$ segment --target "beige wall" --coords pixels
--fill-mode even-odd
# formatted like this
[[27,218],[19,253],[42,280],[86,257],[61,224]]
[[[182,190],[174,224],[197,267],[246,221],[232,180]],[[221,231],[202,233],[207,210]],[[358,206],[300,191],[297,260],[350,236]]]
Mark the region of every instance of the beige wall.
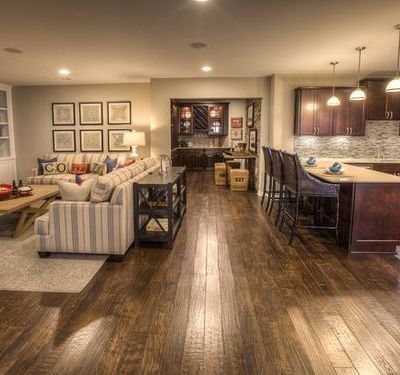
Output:
[[[140,156],[149,156],[151,147],[150,122],[150,106],[151,102],[150,83],[134,83],[130,84],[78,85],[17,87],[13,87],[13,104],[18,177],[25,177],[31,175],[31,170],[36,164],[36,158],[40,155],[52,152],[52,129],[74,129],[76,133],[76,139],[77,153],[80,149],[79,129],[103,129],[103,136],[104,150],[107,151],[108,146],[107,129],[126,129],[131,128],[146,132],[146,146],[138,149]],[[107,119],[107,101],[130,100],[132,104],[132,125],[106,125]],[[51,102],[76,102],[76,125],[68,127],[60,126],[52,126]],[[103,102],[103,113],[104,125],[92,126],[79,126],[79,102],[98,101]]]
[[158,155],[164,153],[170,153],[170,98],[194,99],[198,98],[221,99],[240,99],[263,97],[263,78],[206,78],[204,79],[153,79],[151,82],[151,100],[152,110],[151,121],[152,143],[152,155]]

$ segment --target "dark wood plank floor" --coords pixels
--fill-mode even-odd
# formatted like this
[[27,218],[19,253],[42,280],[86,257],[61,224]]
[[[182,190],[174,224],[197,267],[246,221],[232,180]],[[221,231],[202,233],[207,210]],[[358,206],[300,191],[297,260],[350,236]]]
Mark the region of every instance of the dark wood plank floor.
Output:
[[392,256],[348,256],[338,249],[327,234],[304,234],[302,242],[296,240],[293,247],[287,246],[287,234],[278,232],[260,207],[259,198],[252,193],[233,193],[213,185],[211,173],[189,174],[188,183],[188,211],[172,251],[160,249],[131,250],[123,263],[107,263],[81,294],[24,293],[0,291],[0,373],[21,374],[99,374],[149,373],[172,374],[184,373],[225,374],[378,374],[400,374],[400,261]]

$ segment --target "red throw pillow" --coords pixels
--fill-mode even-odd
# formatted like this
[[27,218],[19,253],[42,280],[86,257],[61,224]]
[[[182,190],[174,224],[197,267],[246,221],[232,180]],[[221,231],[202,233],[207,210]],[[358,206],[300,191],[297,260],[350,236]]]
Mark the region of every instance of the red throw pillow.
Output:
[[135,163],[135,160],[126,162],[125,163],[121,165],[121,168],[129,166]]
[[71,166],[71,173],[74,174],[79,175],[88,173],[90,168],[90,164],[74,164],[74,162]]

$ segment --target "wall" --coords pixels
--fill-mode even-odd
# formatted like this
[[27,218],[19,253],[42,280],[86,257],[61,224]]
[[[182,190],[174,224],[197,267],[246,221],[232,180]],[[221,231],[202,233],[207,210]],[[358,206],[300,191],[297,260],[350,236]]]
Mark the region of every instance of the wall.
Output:
[[[150,105],[151,101],[150,88],[150,83],[134,83],[130,84],[79,85],[13,87],[13,101],[17,163],[17,172],[19,177],[25,177],[31,175],[31,170],[36,164],[36,158],[40,155],[52,152],[52,129],[74,129],[76,133],[76,139],[77,153],[80,149],[79,129],[103,129],[103,141],[105,152],[108,146],[107,129],[127,129],[131,128],[146,132],[146,146],[138,148],[139,156],[149,156],[151,147],[150,122]],[[107,107],[106,102],[115,100],[130,100],[132,104],[132,125],[66,126],[52,126],[51,102],[75,102],[77,125],[79,122],[79,102],[92,101],[103,101],[103,117],[105,125],[107,120]]]
[[400,142],[399,131],[400,121],[366,121],[366,135],[358,137],[348,137],[344,136],[328,137],[317,137],[309,136],[295,137],[294,142],[294,149],[300,156],[304,157],[312,155],[319,157],[346,158],[374,158],[378,157],[378,148],[386,158],[400,158]]

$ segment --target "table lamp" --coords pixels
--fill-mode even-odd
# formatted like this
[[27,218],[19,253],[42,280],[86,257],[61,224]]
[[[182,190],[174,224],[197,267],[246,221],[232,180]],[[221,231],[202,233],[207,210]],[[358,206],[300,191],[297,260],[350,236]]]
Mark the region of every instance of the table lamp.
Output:
[[123,142],[124,146],[131,146],[131,153],[130,157],[135,159],[138,157],[137,150],[137,146],[145,146],[145,133],[143,132],[131,131],[133,132],[128,132],[124,133]]

